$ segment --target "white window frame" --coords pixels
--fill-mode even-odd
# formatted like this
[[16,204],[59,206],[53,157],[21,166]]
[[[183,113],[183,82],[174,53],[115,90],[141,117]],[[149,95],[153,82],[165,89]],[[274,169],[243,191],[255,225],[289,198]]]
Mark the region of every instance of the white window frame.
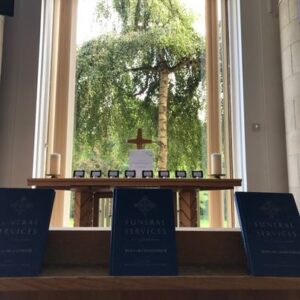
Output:
[[240,0],[230,0],[228,3],[228,12],[229,50],[229,54],[231,67],[230,78],[230,82],[232,109],[232,129],[233,165],[233,174],[235,178],[242,178],[242,186],[238,189],[242,191],[247,191],[246,155],[245,130],[245,120],[243,82],[242,48],[241,35],[241,23]]
[[53,7],[54,3],[53,0],[42,0],[40,40],[39,53],[40,53],[38,70],[37,91],[36,111],[34,144],[33,165],[33,170],[32,174],[33,178],[43,178],[46,172],[46,162],[48,122],[49,108],[49,104],[51,69],[52,37],[53,19]]

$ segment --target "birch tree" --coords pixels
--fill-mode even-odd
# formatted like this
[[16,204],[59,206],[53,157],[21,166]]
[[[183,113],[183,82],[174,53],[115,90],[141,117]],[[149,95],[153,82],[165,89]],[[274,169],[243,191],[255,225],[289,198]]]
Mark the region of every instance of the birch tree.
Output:
[[[98,92],[102,94],[102,112],[105,118],[108,114],[108,110],[112,110],[114,98],[119,100],[118,105],[125,104],[125,99],[136,105],[142,105],[147,110],[151,110],[154,106],[158,106],[157,127],[157,143],[159,147],[157,168],[161,170],[168,169],[168,123],[170,119],[170,112],[179,114],[180,110],[169,106],[171,97],[175,106],[178,101],[188,101],[195,110],[185,116],[188,121],[182,125],[186,131],[190,131],[190,135],[196,134],[192,128],[198,128],[200,133],[199,125],[193,127],[194,121],[199,122],[197,114],[200,109],[201,79],[203,83],[204,49],[204,40],[193,28],[194,18],[193,14],[182,6],[179,0],[98,0],[97,11],[99,23],[104,26],[106,22],[113,23],[114,32],[108,34],[83,46],[81,53],[82,65],[78,66],[77,75],[78,81],[85,84],[77,85],[78,97],[84,98],[88,92],[94,95]],[[98,75],[98,86],[93,90],[87,91],[89,72],[97,74],[101,71],[103,75]],[[77,111],[84,111],[89,100],[78,104]],[[80,115],[77,120],[82,124],[87,117],[80,120]],[[87,119],[94,119],[94,116]]]

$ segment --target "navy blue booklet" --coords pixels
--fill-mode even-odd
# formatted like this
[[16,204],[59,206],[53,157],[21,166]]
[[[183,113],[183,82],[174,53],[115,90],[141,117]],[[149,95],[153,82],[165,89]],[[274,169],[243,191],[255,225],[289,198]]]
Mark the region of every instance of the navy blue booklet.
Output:
[[111,240],[110,275],[143,275],[147,276],[156,275],[177,275],[177,262],[175,232],[173,201],[173,194],[172,190],[164,189],[139,189],[137,188],[127,189],[118,188],[114,190],[113,207],[113,214]]
[[55,194],[54,190],[48,189],[24,189],[0,188],[0,276],[34,276],[39,274],[41,270],[42,261],[48,234],[48,230]]
[[286,193],[265,193],[243,192],[236,192],[235,195],[236,204],[240,221],[242,235],[249,267],[251,274],[261,276],[300,276],[300,216],[293,195]]

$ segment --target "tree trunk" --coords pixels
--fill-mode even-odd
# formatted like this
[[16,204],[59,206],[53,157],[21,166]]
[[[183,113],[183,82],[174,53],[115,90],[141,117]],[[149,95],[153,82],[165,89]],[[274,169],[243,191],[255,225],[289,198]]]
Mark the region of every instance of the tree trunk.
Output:
[[167,170],[168,157],[167,138],[167,109],[168,97],[169,77],[169,73],[167,69],[165,69],[160,72],[160,76],[159,99],[159,107],[158,130],[158,137],[159,149],[158,170]]

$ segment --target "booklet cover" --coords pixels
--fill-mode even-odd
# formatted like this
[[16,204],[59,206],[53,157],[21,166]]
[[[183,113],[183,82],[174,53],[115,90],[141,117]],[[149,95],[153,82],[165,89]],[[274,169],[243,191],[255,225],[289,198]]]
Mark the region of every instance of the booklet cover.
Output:
[[272,276],[300,276],[300,216],[294,198],[292,194],[278,193],[235,192],[235,196],[236,204],[240,221],[242,235],[249,267],[251,275]]
[[34,276],[39,274],[41,270],[41,266],[47,239],[49,225],[54,199],[55,194],[54,190],[48,189],[24,189],[0,188],[0,276]]
[[139,189],[135,188],[129,189],[116,188],[114,192],[113,214],[111,240],[110,275],[177,275],[177,267],[176,246],[174,216],[172,190],[164,189]]

